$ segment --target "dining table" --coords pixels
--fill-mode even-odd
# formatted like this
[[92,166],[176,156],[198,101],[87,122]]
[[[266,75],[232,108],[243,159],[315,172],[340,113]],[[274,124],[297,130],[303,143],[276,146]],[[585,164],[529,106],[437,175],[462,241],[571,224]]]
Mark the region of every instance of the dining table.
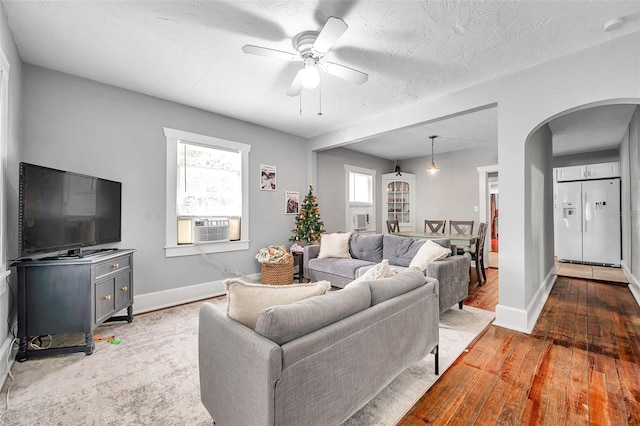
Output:
[[471,259],[471,247],[477,242],[477,236],[473,234],[440,233],[416,231],[401,231],[392,234],[404,237],[428,239],[441,239],[445,238],[450,240],[452,245],[463,248],[465,256]]

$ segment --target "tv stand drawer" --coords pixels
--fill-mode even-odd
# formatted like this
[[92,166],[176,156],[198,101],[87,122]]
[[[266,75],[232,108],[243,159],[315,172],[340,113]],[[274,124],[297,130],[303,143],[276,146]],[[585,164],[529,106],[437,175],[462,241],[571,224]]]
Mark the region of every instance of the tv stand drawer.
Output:
[[95,266],[95,273],[96,279],[100,279],[106,275],[129,267],[131,262],[131,257],[128,255],[105,261],[100,263]]

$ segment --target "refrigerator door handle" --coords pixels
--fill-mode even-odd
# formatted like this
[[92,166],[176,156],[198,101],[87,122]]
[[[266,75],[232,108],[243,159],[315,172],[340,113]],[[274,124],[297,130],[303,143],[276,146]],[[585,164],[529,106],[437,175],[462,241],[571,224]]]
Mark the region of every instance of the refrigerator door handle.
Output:
[[587,228],[588,221],[592,220],[592,215],[591,206],[587,198],[587,193],[583,193],[583,197],[584,201],[583,200],[584,210],[584,216],[583,233],[585,233],[589,230]]

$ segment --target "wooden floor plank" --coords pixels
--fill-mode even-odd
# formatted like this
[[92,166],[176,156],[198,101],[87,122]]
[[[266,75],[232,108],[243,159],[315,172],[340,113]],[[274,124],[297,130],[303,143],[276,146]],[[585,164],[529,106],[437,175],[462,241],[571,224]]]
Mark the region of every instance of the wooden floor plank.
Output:
[[[584,425],[609,424],[640,425],[640,309],[627,287],[579,278],[558,277],[532,334],[521,333],[491,325],[442,376],[398,424],[487,425],[501,424]],[[487,271],[487,282],[482,286],[472,283],[466,304],[493,311],[498,302],[498,272],[490,267]]]

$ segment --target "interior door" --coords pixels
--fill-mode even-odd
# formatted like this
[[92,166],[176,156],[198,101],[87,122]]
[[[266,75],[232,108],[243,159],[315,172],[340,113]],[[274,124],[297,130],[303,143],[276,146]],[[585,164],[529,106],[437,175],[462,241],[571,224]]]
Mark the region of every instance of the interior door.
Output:
[[558,196],[555,204],[556,212],[556,246],[557,250],[556,255],[559,260],[578,261],[583,261],[582,244],[582,216],[581,199],[582,187],[581,182],[564,182],[558,184]]

